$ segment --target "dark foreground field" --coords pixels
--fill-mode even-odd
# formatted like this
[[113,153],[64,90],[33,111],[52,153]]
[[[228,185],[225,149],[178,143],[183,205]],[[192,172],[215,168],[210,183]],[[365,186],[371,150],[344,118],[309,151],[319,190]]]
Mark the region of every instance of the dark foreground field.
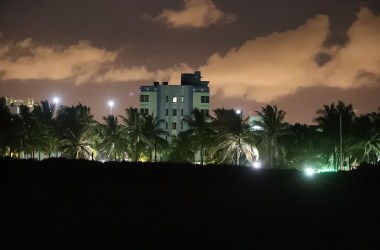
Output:
[[[156,164],[103,163],[57,159],[39,162],[0,159],[0,190],[2,239],[0,246],[10,242],[16,247],[24,244],[29,248],[46,246],[50,249],[71,249],[75,247],[85,249],[170,249],[295,249],[380,249],[380,167],[367,168],[350,172],[324,174],[306,177],[303,172],[284,170],[255,170],[247,167],[225,166],[209,166],[205,167],[186,165]],[[12,249],[8,246],[0,249]]]

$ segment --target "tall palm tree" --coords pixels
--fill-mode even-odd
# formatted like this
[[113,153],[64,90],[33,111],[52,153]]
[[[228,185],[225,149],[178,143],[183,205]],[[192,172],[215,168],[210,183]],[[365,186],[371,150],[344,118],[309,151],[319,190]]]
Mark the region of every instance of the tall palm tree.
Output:
[[93,147],[93,126],[95,123],[93,116],[90,111],[90,108],[86,106],[79,103],[78,105],[69,107],[70,106],[61,106],[58,110],[56,118],[56,130],[58,134],[60,141],[60,148],[62,155],[71,158],[76,158],[74,159],[83,158],[88,159],[93,156],[95,151]]
[[34,112],[29,107],[22,105],[20,108],[20,115],[23,126],[22,131],[24,134],[23,148],[24,152],[28,152],[30,153],[32,158],[34,159],[35,157],[35,152],[36,150],[40,150],[40,147],[44,139],[45,130],[41,125],[37,117]]
[[258,121],[253,121],[253,126],[257,126],[261,129],[254,131],[258,138],[258,145],[263,145],[269,152],[269,158],[270,168],[273,168],[274,153],[279,151],[280,147],[278,141],[279,137],[288,133],[286,129],[286,124],[284,121],[284,119],[286,112],[278,109],[276,105],[272,106],[268,105],[262,108],[262,111],[256,111],[260,118]]
[[164,122],[163,118],[159,120],[154,114],[149,114],[147,115],[143,115],[142,134],[142,139],[145,144],[146,144],[150,162],[152,159],[152,152],[154,149],[154,161],[157,162],[157,152],[161,152],[166,149],[168,148],[168,142],[164,139],[162,138],[165,136],[169,136],[169,133],[165,130],[160,127],[160,124]]
[[113,160],[115,160],[119,157],[123,157],[127,143],[124,133],[125,127],[118,123],[117,117],[113,115],[109,115],[103,118],[104,124],[99,123],[96,125],[96,129],[99,135],[100,135],[101,141],[98,146],[99,150],[99,154],[105,154],[108,159],[110,159],[112,154]]
[[53,117],[55,112],[55,104],[51,104],[47,100],[43,101],[34,108],[33,112],[37,119],[39,124],[43,131],[42,135],[41,135],[43,139],[40,143],[39,149],[50,157],[53,152],[57,152],[58,148],[58,143],[59,141],[54,130],[54,121]]
[[311,165],[315,168],[322,168],[323,166],[322,150],[323,146],[320,142],[320,133],[316,125],[308,125],[296,123],[297,124],[290,124],[287,126],[288,134],[279,137],[279,143],[286,148],[286,158],[288,166],[294,168],[303,168],[306,166]]
[[224,163],[231,163],[235,162],[236,165],[240,165],[241,158],[249,162],[252,162],[254,158],[258,158],[258,153],[255,144],[253,133],[248,122],[248,118],[244,120],[242,118],[235,110],[231,109],[227,110],[223,109],[214,109],[215,118],[212,118],[212,125],[215,131],[213,142],[211,149],[212,153],[211,154],[214,161]]
[[194,143],[192,139],[191,141],[191,134],[183,132],[180,132],[177,136],[173,138],[171,145],[171,150],[169,156],[169,160],[173,162],[194,162],[195,160],[195,156],[196,150],[194,150]]
[[353,123],[351,131],[352,136],[348,139],[347,144],[347,150],[353,158],[360,162],[375,163],[378,159],[378,155],[380,155],[380,133],[378,129],[376,129],[375,125],[371,120],[371,115],[367,114],[356,118]]
[[349,131],[355,117],[352,105],[345,105],[342,101],[338,101],[338,104],[333,103],[330,105],[324,105],[322,109],[317,110],[317,116],[314,120],[322,130],[323,140],[325,147],[327,161],[332,155],[333,161],[333,165],[336,170],[341,163],[342,165],[339,155],[339,151],[343,150],[344,144],[342,145],[342,149],[340,149],[340,134],[342,134],[342,138],[346,138],[345,145],[349,137]]
[[211,133],[210,122],[211,117],[203,112],[196,107],[192,112],[191,116],[184,116],[183,120],[189,128],[186,132],[190,135],[189,139],[193,140],[193,145],[197,145],[196,146],[195,150],[199,150],[200,154],[201,166],[204,162],[204,150],[206,146],[210,144]]
[[143,135],[143,128],[144,120],[143,116],[139,113],[138,109],[130,107],[130,108],[125,109],[126,116],[120,116],[125,124],[126,126],[126,130],[128,141],[132,142],[134,145],[132,149],[130,143],[128,149],[132,156],[133,154],[133,159],[136,163],[137,162],[141,153],[145,146],[145,144],[142,139]]

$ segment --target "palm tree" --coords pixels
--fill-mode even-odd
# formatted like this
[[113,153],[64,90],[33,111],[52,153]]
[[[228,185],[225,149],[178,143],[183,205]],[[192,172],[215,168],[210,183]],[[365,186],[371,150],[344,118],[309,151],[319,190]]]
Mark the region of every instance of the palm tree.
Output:
[[144,147],[145,146],[143,141],[141,140],[143,136],[143,128],[144,120],[143,116],[139,113],[138,109],[130,107],[125,110],[126,114],[126,116],[120,116],[124,122],[126,126],[126,130],[128,141],[133,142],[134,144],[134,148],[128,148],[128,149],[131,153],[133,156],[134,161],[137,162],[141,153],[141,152]]
[[34,112],[29,108],[26,106],[22,105],[20,108],[20,115],[23,127],[22,128],[21,132],[24,136],[23,145],[22,149],[26,152],[30,152],[33,159],[35,158],[35,152],[36,150],[40,150],[40,147],[44,139],[45,130],[41,125],[37,117]]
[[168,132],[160,127],[160,124],[164,122],[163,118],[159,120],[154,114],[150,114],[148,115],[144,115],[143,117],[142,132],[142,139],[146,144],[150,162],[152,158],[152,148],[154,151],[154,161],[157,162],[157,152],[168,148],[168,143],[164,138],[163,140],[163,136],[168,136],[169,134]]
[[332,154],[334,168],[338,170],[338,165],[342,164],[341,160],[339,156],[339,150],[344,151],[343,149],[344,143],[341,148],[338,147],[341,138],[340,135],[340,130],[343,138],[348,139],[349,135],[348,133],[351,126],[355,117],[355,114],[353,110],[353,106],[351,104],[347,106],[342,101],[338,101],[337,106],[333,103],[330,105],[324,105],[322,109],[320,109],[316,112],[318,116],[314,120],[322,130],[323,142],[325,146],[326,154],[326,159],[328,160]]
[[91,114],[90,108],[86,106],[79,103],[79,105],[68,107],[70,106],[61,106],[58,110],[56,118],[56,130],[58,134],[60,141],[60,148],[63,156],[76,159],[81,158],[87,159],[93,156],[94,151],[93,146],[93,126],[95,123]]
[[214,110],[216,117],[212,119],[212,125],[215,131],[212,148],[212,157],[215,162],[227,163],[231,163],[235,162],[236,165],[240,165],[240,160],[242,156],[246,161],[251,162],[258,157],[258,152],[255,146],[253,133],[248,122],[248,118],[243,120],[241,116],[237,114],[235,110],[231,109],[227,110],[223,109],[218,109]]
[[268,105],[265,107],[263,107],[261,112],[257,111],[255,112],[260,116],[260,120],[253,122],[253,126],[257,126],[261,129],[254,131],[258,138],[258,145],[260,144],[264,146],[264,148],[268,149],[269,153],[269,158],[270,168],[273,168],[273,160],[275,151],[278,152],[280,148],[278,141],[279,137],[284,135],[288,133],[286,129],[286,125],[284,119],[286,112],[278,109],[276,105],[272,106]]
[[127,144],[127,141],[124,134],[125,127],[118,123],[117,117],[112,115],[107,115],[109,116],[103,117],[104,124],[99,123],[96,125],[96,129],[100,135],[101,141],[98,146],[100,154],[105,154],[109,160],[112,154],[115,161],[118,157],[122,157],[123,153],[125,153],[125,149]]
[[172,150],[171,151],[169,155],[169,160],[173,162],[194,162],[195,160],[195,153],[196,153],[194,149],[195,148],[193,144],[194,142],[191,138],[191,134],[183,132],[180,132],[177,136],[173,138],[171,145]]
[[375,163],[380,152],[380,132],[375,126],[371,119],[371,114],[367,114],[356,118],[353,123],[351,131],[352,135],[347,142],[348,146],[347,150],[354,158],[360,162]]
[[37,118],[39,125],[43,130],[42,136],[43,140],[40,143],[39,147],[42,152],[47,153],[49,158],[53,152],[57,152],[58,148],[58,139],[55,133],[54,128],[54,121],[53,117],[55,110],[55,104],[50,104],[46,99],[45,101],[41,101],[40,105],[36,106],[33,111],[34,114]]
[[24,128],[21,118],[17,115],[12,115],[9,109],[5,105],[2,107],[0,107],[0,138],[1,156],[14,156],[18,151],[18,157],[20,154],[21,148],[23,144],[24,138],[23,128]]
[[194,141],[193,145],[197,145],[196,146],[195,150],[199,150],[200,152],[201,165],[203,165],[204,161],[204,150],[206,146],[210,144],[211,133],[210,124],[210,115],[206,114],[197,108],[195,108],[192,112],[191,116],[186,116],[182,119],[189,128],[186,132],[187,134],[192,135],[188,138]]
[[314,125],[308,125],[296,123],[297,124],[289,124],[287,128],[289,133],[278,138],[279,144],[283,146],[287,149],[285,153],[288,166],[294,168],[303,168],[310,165],[314,168],[321,168],[323,161],[322,155],[323,149],[322,151],[323,146],[320,142],[320,137],[321,132],[319,132],[318,127]]

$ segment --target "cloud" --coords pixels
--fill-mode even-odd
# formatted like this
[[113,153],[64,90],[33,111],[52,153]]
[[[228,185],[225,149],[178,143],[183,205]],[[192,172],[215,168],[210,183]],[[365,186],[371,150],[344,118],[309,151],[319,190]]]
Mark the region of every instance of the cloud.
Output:
[[229,97],[241,97],[260,102],[270,102],[293,93],[300,89],[316,86],[336,87],[343,89],[351,89],[363,86],[380,85],[380,16],[376,16],[368,8],[362,8],[357,15],[357,19],[348,31],[348,44],[328,48],[322,47],[328,36],[329,30],[329,21],[327,16],[319,15],[309,20],[303,25],[293,30],[289,30],[281,33],[274,33],[264,37],[260,37],[246,42],[240,47],[232,49],[224,55],[216,53],[209,58],[206,64],[200,67],[206,79],[211,81],[211,85],[215,92],[222,93]]
[[357,15],[357,19],[348,31],[349,42],[343,47],[333,47],[329,52],[333,58],[330,62],[326,64],[324,68],[326,76],[326,83],[330,86],[339,87],[345,89],[359,87],[365,85],[379,84],[380,74],[380,16],[375,16],[368,8],[362,8]]
[[[229,13],[225,13],[221,10],[214,4],[212,0],[183,0],[184,4],[183,9],[179,10],[164,9],[159,15],[159,16],[152,19],[154,20],[162,22],[171,27],[176,28],[185,27],[202,28],[219,23],[230,23],[236,21],[236,16]],[[146,19],[146,16],[143,17]]]
[[172,81],[177,82],[182,72],[193,69],[183,63],[164,70],[150,71],[144,66],[139,66],[125,67],[117,63],[118,52],[112,52],[102,49],[94,47],[87,41],[79,41],[78,44],[67,46],[48,46],[35,43],[31,38],[16,42],[10,42],[6,44],[0,44],[0,80],[70,80],[78,84],[93,82],[94,83],[129,81],[145,81],[149,80],[160,81]]
[[211,86],[217,90],[221,90],[227,95],[233,97],[242,97],[261,102],[266,102],[271,101],[278,97],[293,93],[300,87],[305,87],[321,82],[321,70],[315,60],[316,55],[321,52],[322,45],[329,31],[329,25],[328,16],[320,15],[309,20],[303,25],[294,30],[290,30],[282,33],[274,33],[270,35],[245,42],[241,47],[231,49],[227,54],[223,56],[217,53],[211,56],[208,60],[207,64],[200,68],[207,79],[211,81]]
[[77,44],[66,47],[58,46],[47,46],[36,44],[29,38],[16,43],[12,42],[6,44],[0,45],[0,80],[29,80],[33,79],[54,80],[73,79],[77,84],[89,81],[96,75],[103,65],[113,62],[118,54],[94,47],[87,41],[79,41]]
[[[215,53],[197,70],[201,70],[205,80],[209,80],[212,93],[222,93],[227,97],[242,98],[259,102],[271,102],[279,98],[309,87],[322,86],[346,89],[351,89],[366,86],[380,85],[380,16],[376,16],[368,9],[362,8],[347,34],[349,41],[344,45],[339,45],[329,48],[324,47],[324,43],[329,34],[329,18],[324,15],[318,15],[306,21],[306,23],[294,29],[279,33],[275,33],[247,41],[239,47],[230,49],[225,55]],[[31,39],[27,39],[17,42],[0,43],[0,80],[58,80],[69,79],[78,84],[90,82],[94,83],[144,81],[167,81],[178,84],[181,73],[196,70],[183,63],[175,64],[173,67],[152,71],[143,65],[135,65],[128,67],[121,65],[117,59],[121,54],[117,51],[110,51],[92,46],[88,41],[80,41],[76,44],[69,46],[49,46],[38,44]]]

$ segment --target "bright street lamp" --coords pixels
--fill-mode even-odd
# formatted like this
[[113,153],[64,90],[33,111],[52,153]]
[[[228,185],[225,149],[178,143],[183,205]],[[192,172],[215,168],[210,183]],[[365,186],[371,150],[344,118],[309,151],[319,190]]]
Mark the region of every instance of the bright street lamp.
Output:
[[115,103],[113,103],[115,102],[111,100],[108,102],[108,106],[110,107],[110,114],[112,114],[112,110]]
[[56,105],[59,103],[60,99],[58,97],[54,97],[53,99],[53,103]]

